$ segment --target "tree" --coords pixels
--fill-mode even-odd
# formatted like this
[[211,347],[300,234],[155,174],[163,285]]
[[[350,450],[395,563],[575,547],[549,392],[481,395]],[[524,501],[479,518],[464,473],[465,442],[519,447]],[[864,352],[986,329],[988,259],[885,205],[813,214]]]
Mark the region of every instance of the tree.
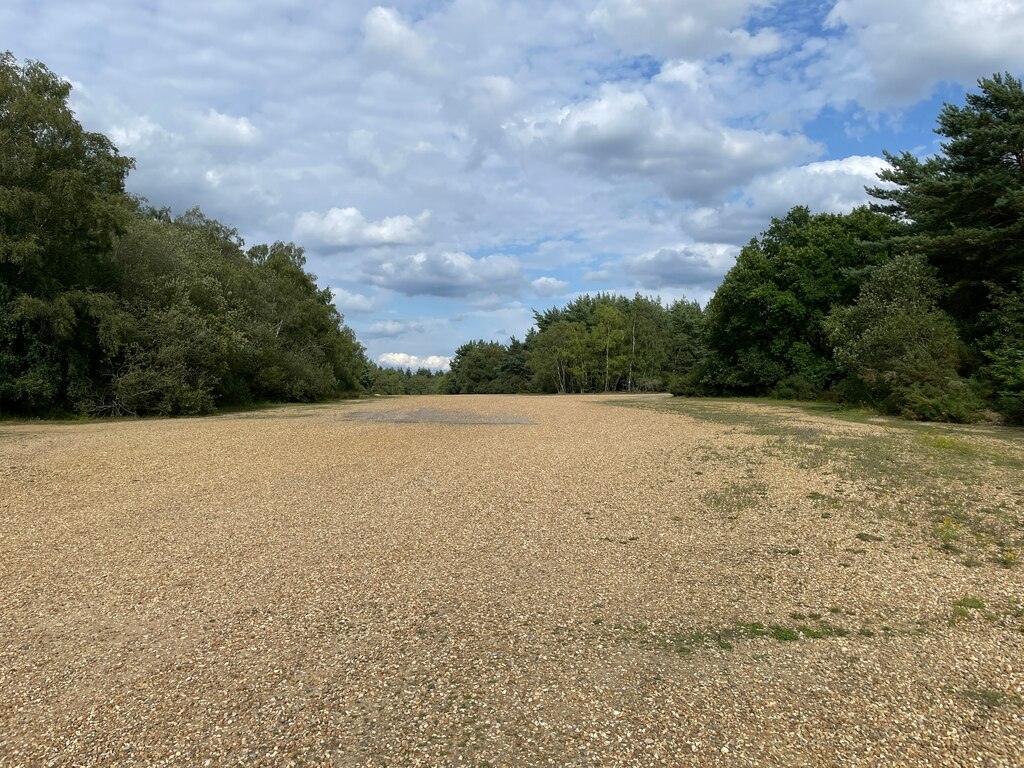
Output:
[[513,336],[504,351],[500,369],[500,391],[506,393],[519,393],[527,391],[529,380],[529,371],[526,354],[526,347],[524,343]]
[[594,315],[594,325],[591,331],[593,348],[597,351],[603,372],[603,392],[615,391],[626,370],[626,317],[609,301],[603,301],[597,305]]
[[650,391],[662,388],[662,374],[668,364],[669,352],[669,338],[668,317],[665,309],[659,300],[647,298],[637,293],[632,300],[626,302],[628,358],[626,377],[628,390]]
[[0,409],[36,414],[57,411],[109,414],[177,414],[210,412],[218,403],[245,403],[254,400],[315,400],[356,390],[366,364],[363,349],[334,306],[330,291],[317,287],[315,276],[305,271],[303,250],[291,242],[257,246],[247,252],[237,231],[192,209],[177,217],[124,194],[124,179],[134,162],[121,156],[106,137],[83,130],[68,107],[69,85],[35,61],[20,66],[9,52],[0,56]]
[[826,320],[825,328],[839,366],[848,376],[841,389],[847,399],[864,401],[906,418],[950,421],[970,421],[976,417],[980,403],[957,373],[964,349],[951,318],[937,306],[943,289],[934,272],[921,255],[902,255],[873,271],[854,304],[835,308]]
[[497,393],[501,391],[501,367],[505,357],[505,348],[501,343],[478,340],[464,344],[458,348],[452,361],[449,376],[449,387],[452,394],[474,394]]
[[1024,424],[1024,281],[1020,281],[1013,291],[996,290],[993,297],[993,308],[984,320],[986,325],[993,330],[980,344],[986,363],[983,379],[990,383],[993,399],[997,408],[1013,423]]
[[704,314],[698,302],[694,301],[678,300],[669,307],[669,359],[667,369],[667,374],[670,391],[674,394],[694,395],[698,392],[697,378],[706,353],[704,338]]
[[292,244],[257,245],[245,252],[236,232],[194,209],[172,221],[140,211],[116,244],[112,255],[118,274],[116,290],[125,308],[135,320],[136,334],[102,366],[106,383],[96,394],[97,409],[112,412],[196,413],[212,410],[217,404],[246,403],[255,400],[314,400],[356,390],[365,361],[362,349],[332,304],[330,292],[317,288],[315,277],[305,271],[302,249]]
[[67,105],[71,87],[37,61],[19,65],[10,52],[0,54],[0,408],[31,412],[51,410],[88,397],[98,384],[94,375],[97,363],[107,353],[104,343],[114,343],[115,330],[127,322],[118,312],[118,302],[109,293],[114,277],[108,252],[131,213],[124,194],[124,180],[134,161],[121,156],[105,136],[84,131]]
[[894,235],[900,227],[886,216],[861,208],[848,215],[822,214],[812,215],[806,207],[795,207],[782,219],[774,219],[767,231],[744,247],[708,306],[705,314],[708,354],[703,367],[703,383],[713,391],[753,395],[780,394],[810,397],[825,390],[835,378],[836,368],[821,324],[832,307],[853,302],[866,267],[884,261],[888,256],[870,245]]
[[539,392],[551,392],[564,393],[568,391],[571,381],[571,362],[568,339],[572,323],[560,318],[537,333],[531,328],[527,335],[526,340],[528,366],[533,373],[531,381],[533,388]]
[[1020,81],[1008,73],[978,80],[980,92],[967,94],[965,107],[945,104],[939,116],[936,133],[945,138],[940,154],[922,161],[907,152],[897,155],[885,153],[890,165],[879,177],[895,186],[870,188],[868,192],[881,201],[872,207],[908,224],[909,231],[895,242],[906,251],[923,253],[950,290],[942,304],[957,321],[969,342],[991,333],[993,316],[985,316],[998,292],[1011,291],[1024,275],[1024,90]]

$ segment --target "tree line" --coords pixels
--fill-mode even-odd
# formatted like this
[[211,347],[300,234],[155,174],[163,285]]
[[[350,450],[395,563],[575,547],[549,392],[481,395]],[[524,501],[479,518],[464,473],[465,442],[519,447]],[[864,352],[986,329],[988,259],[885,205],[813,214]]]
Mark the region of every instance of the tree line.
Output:
[[659,300],[637,295],[631,298],[607,294],[581,296],[562,307],[534,313],[535,323],[523,341],[513,338],[507,346],[496,342],[474,341],[460,346],[452,362],[448,383],[450,392],[461,393],[525,392],[577,393],[619,391],[654,391],[680,384],[702,352],[700,330],[703,313],[697,302],[679,301],[666,308]]
[[366,364],[363,349],[332,303],[331,291],[317,287],[315,276],[306,271],[302,248],[288,242],[246,248],[237,231],[205,216],[198,208],[176,217],[124,192],[124,180],[134,164],[103,135],[84,131],[67,105],[71,86],[37,62],[18,63],[10,52],[0,55],[0,413],[40,415],[67,413],[121,415],[206,413],[221,405],[241,405],[264,401],[313,401],[358,390]]
[[706,307],[684,301],[665,306],[655,298],[587,295],[535,315],[535,325],[521,343],[469,342],[457,350],[446,385],[451,392],[579,392],[668,390],[685,395],[751,395],[806,399],[826,397],[914,419],[968,422],[995,410],[1012,423],[1024,423],[1024,89],[1009,73],[979,80],[979,92],[967,94],[965,106],[943,105],[935,132],[944,139],[939,153],[923,161],[906,152],[886,155],[889,166],[879,175],[883,184],[867,190],[876,202],[845,215],[811,213],[807,207],[796,207],[747,244]]
[[408,367],[404,369],[385,367],[368,361],[360,378],[360,383],[366,392],[383,395],[429,395],[450,393],[449,378],[447,373],[421,367],[414,371]]
[[133,164],[105,136],[85,131],[67,106],[71,86],[37,62],[18,63],[10,52],[0,55],[0,413],[40,415],[64,413],[119,415],[208,413],[218,406],[270,401],[312,401],[360,391],[388,394],[656,391],[688,395],[767,395],[786,398],[830,398],[916,419],[970,421],[996,410],[1012,423],[1024,423],[1024,89],[1009,73],[982,80],[963,106],[945,105],[937,118],[942,150],[928,159],[888,154],[880,185],[868,190],[876,202],[844,215],[811,213],[807,207],[795,207],[745,246],[708,304],[600,294],[534,313],[535,323],[523,340],[467,342],[458,348],[448,373],[383,368],[373,363],[306,265],[302,247],[284,241],[246,248],[237,231],[193,209],[177,217],[125,192],[124,182]]

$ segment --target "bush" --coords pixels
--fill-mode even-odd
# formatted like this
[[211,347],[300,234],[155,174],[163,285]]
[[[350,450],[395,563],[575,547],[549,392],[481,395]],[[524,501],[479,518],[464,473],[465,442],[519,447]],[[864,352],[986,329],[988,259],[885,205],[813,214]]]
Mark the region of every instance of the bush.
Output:
[[902,255],[875,270],[865,283],[855,304],[834,309],[826,320],[825,326],[837,363],[847,376],[836,391],[848,401],[872,404],[890,413],[913,419],[966,422],[977,420],[983,403],[960,377],[957,370],[964,355],[964,349],[951,318],[936,305],[942,290],[933,271],[920,256]]
[[883,404],[886,411],[913,420],[970,423],[978,420],[984,404],[962,379],[954,379],[939,385],[929,382],[914,382],[906,386],[894,390]]
[[1024,425],[1024,282],[1018,284],[1014,292],[994,291],[994,309],[986,315],[985,319],[995,330],[983,343],[983,352],[986,362],[980,374],[990,383],[996,408],[1012,423]]
[[780,381],[773,389],[770,394],[773,398],[785,400],[814,400],[820,395],[820,389],[811,384],[807,379],[798,374],[793,374]]
[[667,389],[672,395],[677,396],[692,397],[704,394],[700,382],[699,374],[695,369],[685,374],[670,374],[667,379]]

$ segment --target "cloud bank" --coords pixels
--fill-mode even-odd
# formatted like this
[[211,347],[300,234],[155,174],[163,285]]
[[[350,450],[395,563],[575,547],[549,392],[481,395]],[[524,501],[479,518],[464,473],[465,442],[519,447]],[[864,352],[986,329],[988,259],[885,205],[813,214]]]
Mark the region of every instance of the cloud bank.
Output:
[[195,205],[240,231],[249,244],[292,238],[306,247],[308,262],[377,360],[386,353],[427,360],[451,352],[465,339],[522,333],[530,321],[530,302],[558,300],[588,290],[640,290],[656,294],[706,296],[728,268],[736,249],[797,203],[837,213],[864,203],[884,149],[935,152],[934,119],[942,100],[962,101],[963,89],[995,71],[1024,71],[1024,4],[1007,0],[776,2],[765,0],[614,0],[426,2],[261,3],[154,0],[144,4],[10,1],[0,4],[0,24],[18,57],[39,59],[76,84],[71,101],[86,128],[103,132],[138,162],[129,189],[179,213]]

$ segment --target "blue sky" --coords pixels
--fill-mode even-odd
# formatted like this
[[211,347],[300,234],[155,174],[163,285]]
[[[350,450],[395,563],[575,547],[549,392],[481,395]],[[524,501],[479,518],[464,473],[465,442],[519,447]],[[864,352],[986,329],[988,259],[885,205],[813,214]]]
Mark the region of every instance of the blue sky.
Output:
[[1024,2],[1016,0],[859,0],[770,2],[763,0],[593,0],[566,2],[476,0],[336,3],[155,0],[134,3],[6,0],[0,8],[1,43],[18,57],[41,60],[75,85],[72,104],[85,127],[108,134],[138,164],[128,188],[178,213],[194,205],[240,231],[248,244],[290,239],[306,247],[309,268],[335,293],[336,302],[372,358],[386,364],[443,366],[461,341],[524,335],[533,313],[584,292],[607,291],[707,300],[743,244],[796,203],[839,213],[865,201],[885,149],[929,154],[938,148],[932,130],[942,101],[959,102],[980,76],[1024,69]]

